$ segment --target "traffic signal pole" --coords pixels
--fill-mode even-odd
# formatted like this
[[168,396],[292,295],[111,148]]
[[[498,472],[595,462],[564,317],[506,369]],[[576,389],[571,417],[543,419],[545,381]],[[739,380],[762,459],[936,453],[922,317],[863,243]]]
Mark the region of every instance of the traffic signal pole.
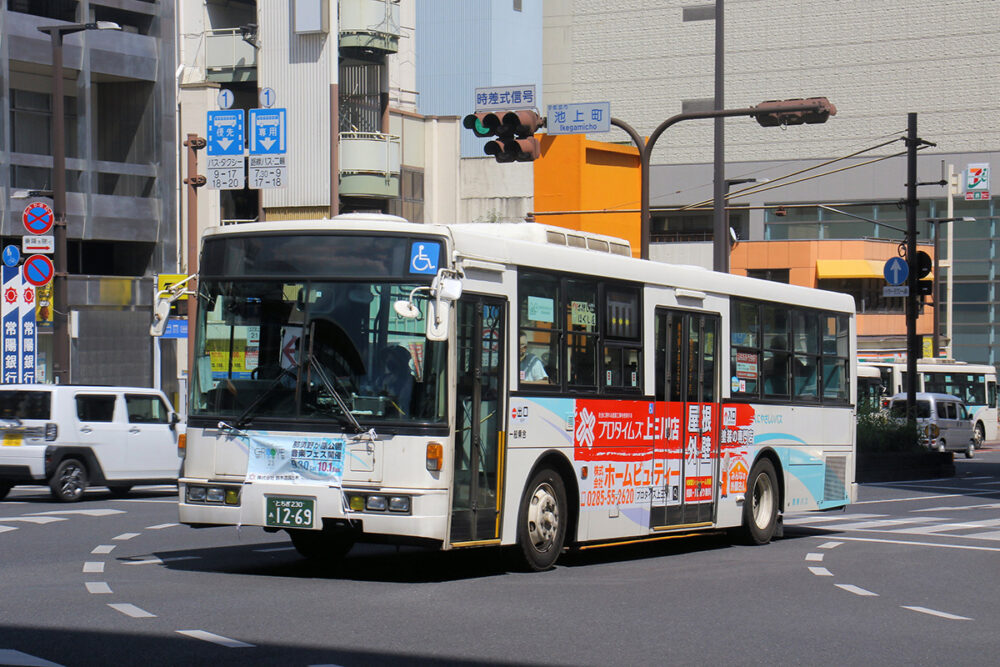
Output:
[[917,276],[918,272],[916,242],[916,213],[918,204],[917,193],[917,150],[919,143],[917,135],[917,114],[912,112],[908,114],[908,126],[906,142],[907,152],[907,175],[906,222],[907,236],[906,240],[908,271],[907,281],[908,293],[906,300],[905,316],[907,347],[907,360],[906,401],[908,421],[916,421],[917,359],[922,352],[918,339],[916,330],[918,289]]

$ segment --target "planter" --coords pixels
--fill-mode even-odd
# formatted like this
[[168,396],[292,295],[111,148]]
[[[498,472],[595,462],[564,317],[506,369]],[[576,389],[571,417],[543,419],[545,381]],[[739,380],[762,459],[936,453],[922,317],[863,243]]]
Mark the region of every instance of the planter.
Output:
[[890,452],[888,453],[858,453],[856,476],[856,482],[861,483],[912,480],[931,478],[950,477],[955,474],[955,469],[952,452]]

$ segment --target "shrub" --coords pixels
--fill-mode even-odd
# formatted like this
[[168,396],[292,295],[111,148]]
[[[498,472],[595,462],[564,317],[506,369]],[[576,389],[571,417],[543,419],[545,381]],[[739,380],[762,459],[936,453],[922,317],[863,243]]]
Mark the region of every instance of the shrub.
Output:
[[859,409],[857,423],[857,452],[862,453],[916,452],[927,451],[925,447],[920,445],[917,428],[915,424],[889,418],[887,414],[881,410],[863,407]]

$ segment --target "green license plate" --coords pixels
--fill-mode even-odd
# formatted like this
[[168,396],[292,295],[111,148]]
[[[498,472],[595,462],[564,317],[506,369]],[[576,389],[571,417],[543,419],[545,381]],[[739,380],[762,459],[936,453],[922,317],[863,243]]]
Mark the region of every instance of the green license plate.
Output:
[[314,526],[314,499],[297,497],[266,497],[266,517],[265,524],[268,526],[298,528],[308,529]]

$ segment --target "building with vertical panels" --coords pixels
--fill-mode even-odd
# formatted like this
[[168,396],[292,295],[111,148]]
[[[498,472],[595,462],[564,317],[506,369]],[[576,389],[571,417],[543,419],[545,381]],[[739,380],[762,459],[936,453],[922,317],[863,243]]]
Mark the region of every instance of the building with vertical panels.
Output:
[[[166,0],[7,0],[0,14],[0,110],[6,122],[0,124],[0,230],[3,245],[22,245],[22,211],[31,201],[51,202],[53,186],[52,127],[52,39],[38,27],[106,21],[117,23],[121,30],[84,30],[65,36],[63,44],[68,290],[68,303],[51,304],[67,313],[70,341],[69,380],[76,383],[151,385],[158,377],[158,362],[173,368],[173,344],[155,347],[148,333],[155,274],[177,271],[177,195],[174,2]],[[52,330],[39,323],[37,360],[39,381],[52,381]],[[168,377],[162,386],[170,393],[176,389]]]

